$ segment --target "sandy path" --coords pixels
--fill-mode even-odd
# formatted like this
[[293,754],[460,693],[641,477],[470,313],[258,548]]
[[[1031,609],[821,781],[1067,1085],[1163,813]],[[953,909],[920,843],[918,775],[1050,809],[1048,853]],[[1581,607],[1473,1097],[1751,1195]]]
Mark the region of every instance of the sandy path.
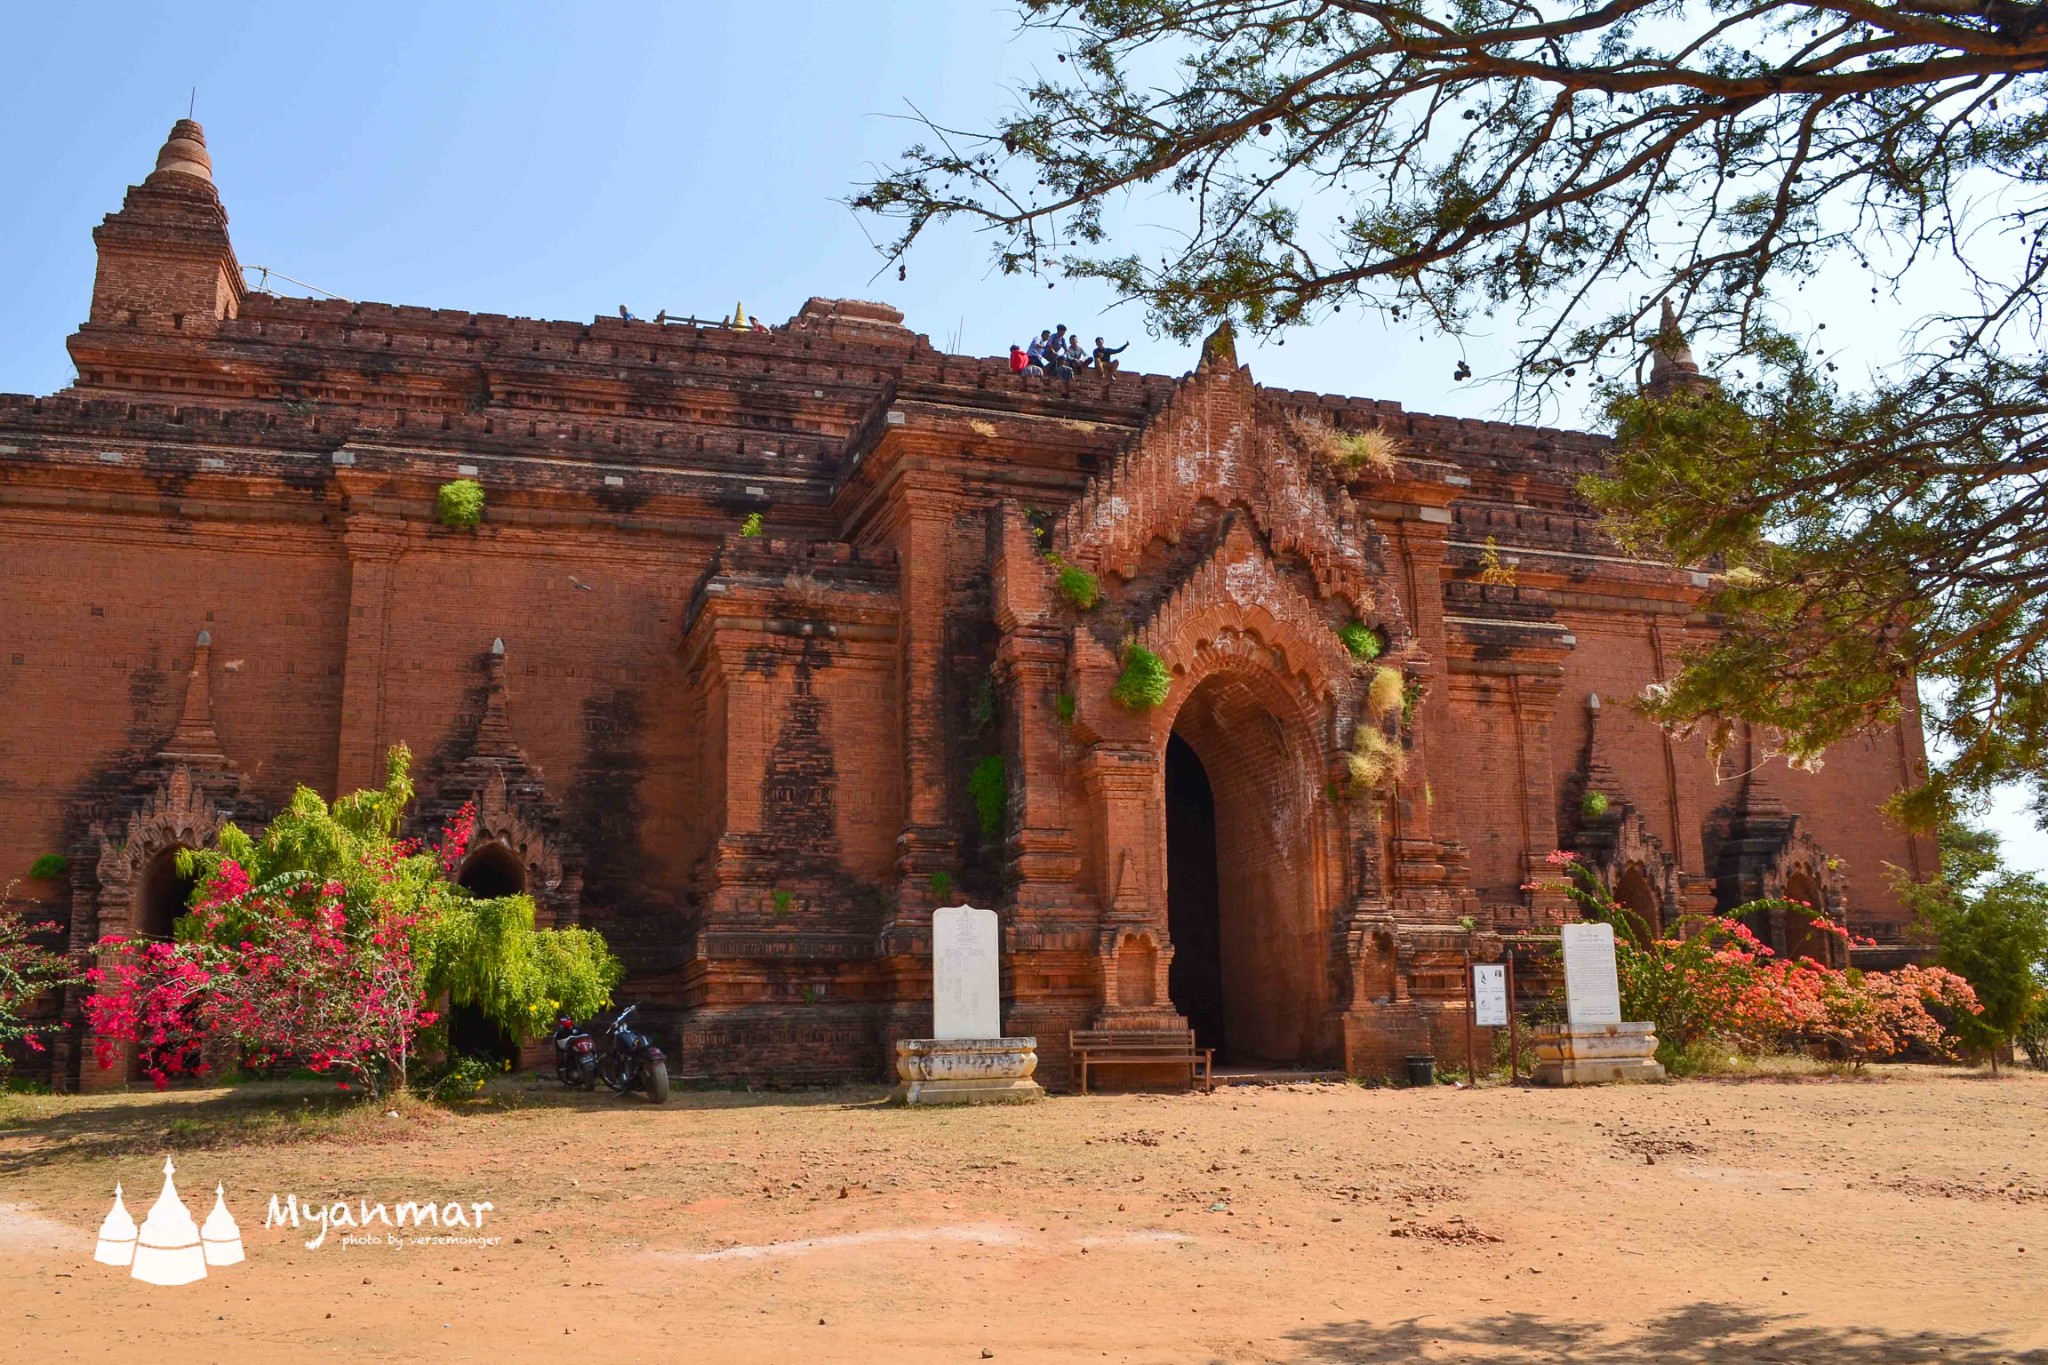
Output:
[[[981,1360],[1251,1360],[1591,1362],[2048,1360],[2048,1078],[1898,1069],[1880,1079],[1690,1084],[1577,1091],[1404,1092],[1308,1085],[1181,1097],[1063,1097],[1035,1107],[906,1112],[878,1106],[871,1091],[790,1096],[688,1095],[665,1110],[511,1084],[509,1109],[457,1116],[357,1117],[338,1136],[279,1145],[203,1147],[208,1123],[250,1091],[37,1102],[0,1131],[1,1272],[25,1359],[269,1360],[346,1354],[445,1360]],[[154,1197],[167,1145],[195,1217],[220,1179],[243,1226],[250,1260],[183,1289],[152,1289],[90,1262],[90,1240],[119,1178],[139,1219]],[[302,1199],[490,1201],[493,1245],[347,1246],[260,1226],[271,1193]],[[20,1232],[26,1218],[76,1230],[59,1250]]]

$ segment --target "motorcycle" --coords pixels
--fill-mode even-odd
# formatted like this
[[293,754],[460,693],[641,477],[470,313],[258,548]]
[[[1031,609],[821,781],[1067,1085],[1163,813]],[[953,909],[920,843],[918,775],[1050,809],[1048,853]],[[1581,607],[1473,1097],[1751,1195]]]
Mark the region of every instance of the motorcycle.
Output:
[[588,1090],[594,1088],[597,1082],[597,1050],[595,1041],[586,1030],[579,1029],[572,1018],[559,1018],[553,1037],[556,1075],[564,1084],[573,1088]]
[[669,1097],[670,1083],[664,1053],[645,1035],[626,1026],[637,1007],[627,1006],[614,1018],[606,1031],[604,1047],[597,1061],[597,1076],[614,1093],[625,1094],[634,1089],[645,1089],[651,1102],[664,1105]]

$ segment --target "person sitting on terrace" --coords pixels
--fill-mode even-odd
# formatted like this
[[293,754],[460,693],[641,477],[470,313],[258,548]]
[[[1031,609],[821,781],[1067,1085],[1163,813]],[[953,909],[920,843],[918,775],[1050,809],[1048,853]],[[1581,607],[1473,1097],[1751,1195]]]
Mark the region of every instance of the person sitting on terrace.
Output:
[[1050,331],[1042,331],[1039,336],[1030,342],[1027,353],[1030,370],[1043,375],[1045,366],[1049,363],[1048,357],[1051,335]]
[[1044,344],[1044,363],[1051,377],[1057,379],[1072,379],[1074,371],[1067,355],[1067,329],[1063,323],[1053,333],[1047,334]]
[[1107,348],[1103,337],[1097,336],[1093,351],[1093,360],[1097,369],[1104,374],[1114,373],[1119,367],[1118,362],[1113,358],[1129,348],[1129,341],[1116,348]]
[[1013,374],[1019,374],[1025,371],[1032,363],[1031,357],[1024,349],[1013,343],[1009,350],[1010,369]]

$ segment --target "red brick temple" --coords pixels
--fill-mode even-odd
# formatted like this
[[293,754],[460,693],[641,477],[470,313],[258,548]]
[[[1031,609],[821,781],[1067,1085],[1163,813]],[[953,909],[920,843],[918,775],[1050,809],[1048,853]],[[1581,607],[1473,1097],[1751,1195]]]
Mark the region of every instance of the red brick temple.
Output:
[[[303,783],[327,795],[377,783],[390,745],[415,751],[421,831],[473,799],[480,832],[461,879],[483,894],[530,891],[544,921],[602,929],[690,1072],[794,1082],[882,1076],[893,1040],[930,1030],[929,911],[961,899],[1001,912],[1005,1029],[1040,1038],[1042,1080],[1063,1082],[1071,1028],[1191,1026],[1230,1063],[1386,1072],[1411,1052],[1463,1052],[1463,960],[1569,912],[1557,894],[1527,890],[1554,849],[1580,852],[1623,901],[1656,921],[1774,894],[1807,901],[1880,946],[1852,950],[1873,965],[1907,951],[1886,865],[1931,873],[1934,848],[1887,825],[1877,806],[1925,767],[1918,718],[1836,749],[1819,773],[1792,772],[1749,739],[1719,757],[1657,729],[1628,704],[1716,628],[1696,607],[1710,576],[1626,555],[1603,536],[1574,483],[1604,460],[1595,435],[1408,413],[1396,403],[1262,388],[1219,334],[1188,375],[1013,376],[1006,361],[942,354],[884,304],[813,298],[780,327],[561,321],[268,295],[244,283],[199,126],[179,121],[152,171],[99,226],[91,312],[68,342],[77,382],[53,397],[0,396],[0,875],[62,922],[81,950],[108,932],[166,934],[184,899],[174,852],[206,845],[228,819],[256,828]],[[1167,668],[1165,700],[1129,706],[1111,694],[1142,650]],[[480,526],[442,525],[437,491],[462,478],[486,490]],[[58,1084],[119,1083],[70,1046]],[[1369,431],[1391,460],[1350,465],[1327,454]],[[1101,600],[1061,589],[1062,567],[1093,575]],[[33,861],[64,854],[62,877],[26,880]],[[1689,382],[1683,356],[1659,359],[1660,382]],[[1795,950],[1813,930],[1762,926]]]

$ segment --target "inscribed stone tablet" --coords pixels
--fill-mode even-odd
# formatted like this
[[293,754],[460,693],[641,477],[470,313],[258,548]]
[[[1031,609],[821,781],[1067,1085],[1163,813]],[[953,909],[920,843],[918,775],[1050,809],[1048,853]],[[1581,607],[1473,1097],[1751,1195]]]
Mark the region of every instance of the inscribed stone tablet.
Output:
[[1612,925],[1604,923],[1570,923],[1562,926],[1562,952],[1566,981],[1568,1022],[1572,1028],[1603,1026],[1622,1022]]
[[962,905],[935,910],[933,917],[933,995],[934,1037],[938,1039],[993,1039],[1001,1037],[998,915],[992,910]]
[[1508,1022],[1508,1004],[1506,982],[1506,968],[1504,964],[1475,964],[1474,969],[1474,1023],[1479,1026],[1505,1026]]

